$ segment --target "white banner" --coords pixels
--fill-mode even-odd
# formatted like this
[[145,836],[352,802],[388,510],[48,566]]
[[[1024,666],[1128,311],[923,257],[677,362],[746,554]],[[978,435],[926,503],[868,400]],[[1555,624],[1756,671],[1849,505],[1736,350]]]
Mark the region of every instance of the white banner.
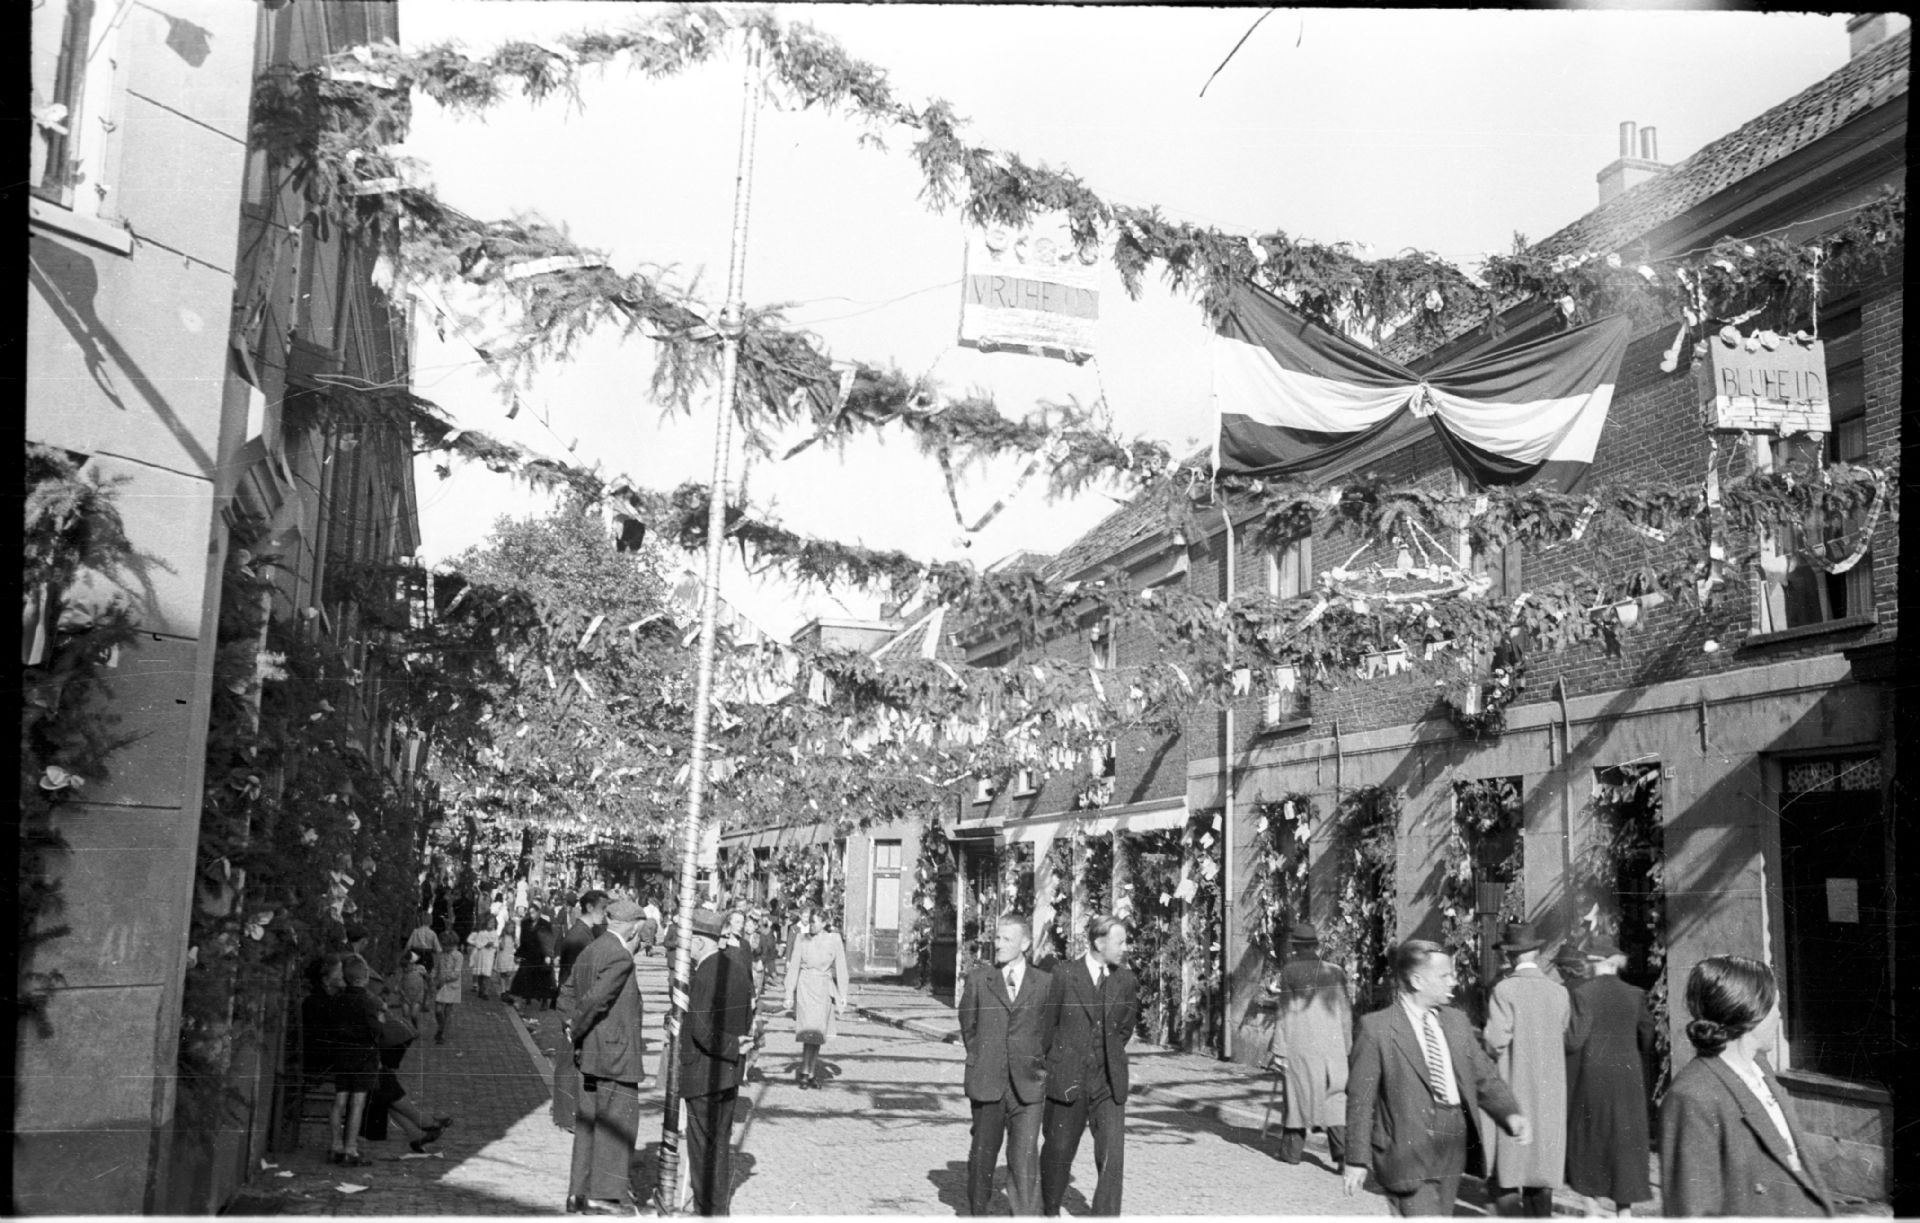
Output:
[[959,343],[986,351],[1010,349],[1080,361],[1094,354],[1098,316],[1099,250],[1077,251],[1072,238],[1066,213],[1042,214],[1023,230],[998,225],[968,232],[963,288]]

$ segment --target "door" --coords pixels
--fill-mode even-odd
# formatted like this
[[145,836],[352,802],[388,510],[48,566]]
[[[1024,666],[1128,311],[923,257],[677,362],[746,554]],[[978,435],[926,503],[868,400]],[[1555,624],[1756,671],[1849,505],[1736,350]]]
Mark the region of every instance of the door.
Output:
[[868,926],[872,936],[869,966],[899,972],[900,904],[902,866],[902,840],[873,841]]
[[1852,1081],[1890,1084],[1894,1046],[1889,957],[1892,935],[1887,892],[1887,833],[1877,756],[1787,761],[1779,817],[1787,952],[1782,1010],[1792,1067]]

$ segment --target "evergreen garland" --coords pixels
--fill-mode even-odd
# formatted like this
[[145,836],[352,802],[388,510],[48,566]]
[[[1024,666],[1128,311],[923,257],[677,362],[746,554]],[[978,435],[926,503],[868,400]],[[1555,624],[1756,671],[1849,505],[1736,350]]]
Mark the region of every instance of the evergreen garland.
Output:
[[1401,802],[1399,791],[1385,786],[1366,786],[1339,796],[1331,821],[1326,856],[1332,876],[1339,882],[1323,937],[1327,959],[1345,969],[1353,985],[1356,1014],[1376,1009],[1391,1000],[1394,990],[1388,974],[1388,955],[1398,936],[1396,871]]
[[[1655,1018],[1655,1050],[1651,1069],[1654,1102],[1661,1101],[1671,1080],[1670,1003],[1666,966],[1669,938],[1666,919],[1666,862],[1663,833],[1661,767],[1656,763],[1607,769],[1596,780],[1593,795],[1587,806],[1589,837],[1575,857],[1568,885],[1582,907],[1594,905],[1596,920],[1588,924],[1585,934],[1608,935],[1630,954],[1628,973],[1647,987],[1649,1008]],[[1630,916],[1623,911],[1622,899],[1642,892],[1640,910]]]
[[1309,871],[1311,867],[1310,844],[1317,808],[1311,796],[1294,791],[1275,799],[1257,801],[1253,806],[1254,824],[1250,879],[1254,900],[1248,927],[1249,942],[1277,967],[1288,959],[1290,929],[1294,922],[1310,919]]
[[[1488,882],[1507,881],[1499,917],[1505,920],[1525,919],[1523,810],[1518,784],[1508,777],[1455,782],[1437,903],[1442,919],[1442,942],[1453,950],[1456,973],[1462,995],[1480,1002],[1483,982],[1481,967],[1482,938],[1479,924],[1477,887],[1485,870]],[[1499,862],[1488,860],[1486,846],[1505,836],[1513,839],[1510,849]]]

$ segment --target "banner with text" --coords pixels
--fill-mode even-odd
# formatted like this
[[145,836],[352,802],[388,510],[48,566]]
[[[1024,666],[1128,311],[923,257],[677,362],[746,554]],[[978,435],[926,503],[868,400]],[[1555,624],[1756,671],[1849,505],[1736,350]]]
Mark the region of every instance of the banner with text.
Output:
[[1012,350],[1082,362],[1094,353],[1098,314],[1099,250],[1076,250],[1065,212],[1039,215],[1027,228],[995,226],[971,230],[967,239],[959,343],[985,351]]

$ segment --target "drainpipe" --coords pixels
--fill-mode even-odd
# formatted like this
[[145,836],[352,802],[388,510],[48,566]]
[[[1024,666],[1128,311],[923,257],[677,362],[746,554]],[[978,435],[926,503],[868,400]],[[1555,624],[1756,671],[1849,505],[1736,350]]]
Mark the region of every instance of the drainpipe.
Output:
[[[1223,1009],[1221,1035],[1223,1060],[1231,1060],[1233,1047],[1231,1015],[1226,1010],[1225,997],[1230,994],[1230,934],[1234,913],[1233,896],[1234,762],[1236,720],[1231,696],[1225,712],[1223,755],[1224,772],[1222,830],[1222,879],[1221,884],[1223,915],[1221,944]],[[1236,592],[1236,547],[1229,504],[1223,499],[1222,508],[1226,545],[1226,599],[1229,603]],[[1229,630],[1228,645],[1230,675],[1233,662],[1233,638]]]
[[1572,931],[1574,918],[1573,875],[1571,845],[1572,775],[1570,718],[1564,676],[1556,677],[1556,692],[1560,713],[1561,738],[1562,812],[1563,819],[1561,832],[1563,909],[1568,934]]

